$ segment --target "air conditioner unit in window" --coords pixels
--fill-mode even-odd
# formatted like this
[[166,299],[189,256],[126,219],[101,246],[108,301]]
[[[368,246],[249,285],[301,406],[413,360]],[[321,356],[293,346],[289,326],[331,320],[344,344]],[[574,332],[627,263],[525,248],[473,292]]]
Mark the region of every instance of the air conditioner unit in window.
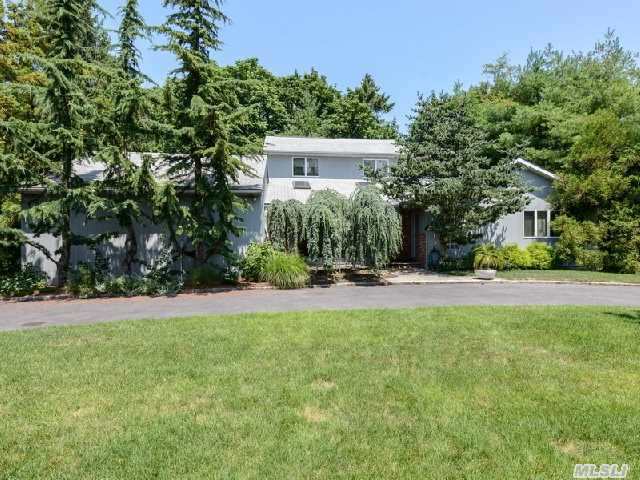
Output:
[[294,179],[293,184],[293,188],[295,189],[306,190],[310,190],[311,186],[309,182],[307,181],[295,181]]

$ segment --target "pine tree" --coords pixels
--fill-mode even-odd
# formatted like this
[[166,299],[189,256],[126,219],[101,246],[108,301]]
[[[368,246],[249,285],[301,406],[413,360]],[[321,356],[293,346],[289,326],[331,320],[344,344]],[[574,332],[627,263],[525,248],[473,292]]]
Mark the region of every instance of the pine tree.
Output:
[[42,26],[46,33],[44,42],[47,50],[45,55],[31,54],[30,60],[39,66],[45,77],[44,84],[34,97],[38,107],[33,115],[25,119],[14,116],[0,123],[0,130],[11,140],[5,149],[2,163],[18,175],[13,186],[20,188],[37,185],[44,188],[44,193],[37,204],[23,212],[28,224],[36,235],[51,233],[59,239],[59,247],[53,252],[47,251],[35,241],[22,238],[40,250],[57,265],[57,280],[60,285],[65,283],[69,272],[72,245],[91,245],[100,239],[83,237],[72,231],[71,219],[74,212],[86,212],[97,199],[93,187],[84,183],[76,173],[76,166],[85,159],[92,156],[99,147],[101,132],[98,112],[91,96],[102,87],[99,72],[101,66],[98,62],[105,59],[105,34],[97,26],[95,16],[99,6],[92,0],[47,0],[44,5]]
[[482,131],[474,124],[466,96],[432,95],[427,98],[420,97],[414,112],[408,135],[401,141],[402,155],[397,165],[391,167],[390,176],[383,172],[374,176],[381,182],[387,196],[429,212],[431,220],[429,228],[437,233],[445,256],[450,243],[465,244],[473,240],[480,228],[493,222],[505,215],[520,211],[526,203],[526,188],[512,158],[505,156],[493,160],[486,155],[492,146]]
[[175,91],[178,113],[174,121],[174,132],[182,148],[180,154],[171,156],[169,172],[183,193],[191,196],[189,217],[180,226],[180,230],[190,239],[193,249],[183,253],[194,257],[199,265],[215,255],[232,258],[229,236],[241,234],[236,214],[243,204],[232,192],[231,187],[242,171],[249,171],[240,158],[251,146],[242,125],[247,111],[240,106],[235,94],[232,78],[210,59],[210,54],[220,48],[219,27],[229,21],[221,9],[221,0],[165,0],[164,5],[173,11],[159,30],[169,41],[160,48],[174,54],[180,63],[173,75],[178,87]]
[[390,96],[381,92],[380,87],[375,82],[371,74],[365,74],[361,83],[354,91],[359,99],[370,106],[373,111],[377,115],[384,113],[389,113],[394,108],[395,104],[390,101]]
[[140,52],[136,44],[138,40],[146,35],[148,29],[142,16],[139,11],[139,4],[138,0],[126,0],[125,4],[120,10],[122,18],[118,32],[118,62],[121,70],[129,76],[133,78],[141,76],[140,63]]

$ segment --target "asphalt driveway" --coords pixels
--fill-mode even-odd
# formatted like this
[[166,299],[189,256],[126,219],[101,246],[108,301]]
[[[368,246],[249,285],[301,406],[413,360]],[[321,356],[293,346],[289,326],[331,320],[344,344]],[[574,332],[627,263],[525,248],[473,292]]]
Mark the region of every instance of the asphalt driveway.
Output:
[[289,291],[257,290],[195,295],[182,295],[175,297],[78,300],[64,300],[24,303],[0,302],[0,331],[56,325],[74,325],[130,319],[179,317],[203,314],[227,314],[251,312],[273,312],[327,309],[398,308],[458,305],[593,305],[640,306],[640,286],[625,286],[508,283],[490,284],[441,284],[320,288]]

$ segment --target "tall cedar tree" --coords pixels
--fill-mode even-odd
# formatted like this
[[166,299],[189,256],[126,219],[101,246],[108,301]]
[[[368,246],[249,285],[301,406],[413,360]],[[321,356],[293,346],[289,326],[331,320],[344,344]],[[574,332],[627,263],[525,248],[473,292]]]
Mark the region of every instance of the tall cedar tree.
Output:
[[132,146],[139,145],[150,132],[147,119],[148,103],[143,87],[144,76],[140,70],[140,53],[135,43],[148,32],[143,18],[139,12],[137,0],[128,0],[120,10],[122,19],[118,32],[117,55],[117,65],[111,83],[111,90],[114,108],[110,127],[114,145],[105,152],[104,158],[107,168],[101,185],[104,201],[96,215],[115,219],[125,232],[125,254],[123,258],[123,270],[132,275],[136,266],[145,264],[138,256],[138,240],[136,225],[144,218],[151,220],[156,186],[152,171],[153,167],[150,157],[143,156],[139,165],[134,164],[131,157]]
[[[231,188],[241,172],[249,169],[239,158],[247,145],[244,132],[238,125],[246,109],[241,108],[235,96],[232,79],[210,59],[210,52],[220,49],[219,26],[229,21],[222,11],[220,0],[164,0],[164,6],[173,10],[159,30],[169,41],[160,48],[174,54],[180,63],[173,75],[178,82],[175,91],[177,112],[174,128],[183,151],[170,157],[169,173],[183,194],[190,194],[189,215],[179,223],[179,230],[189,239],[193,249],[183,253],[194,257],[197,264],[202,264],[215,255],[231,258],[230,235],[241,235],[236,213],[242,204]],[[172,232],[172,237],[177,238],[176,232]]]
[[427,98],[420,97],[407,136],[401,140],[401,158],[388,175],[382,173],[378,176],[388,196],[427,211],[431,217],[430,228],[438,234],[445,257],[450,243],[465,244],[473,240],[481,228],[497,220],[502,216],[520,211],[525,206],[527,189],[512,159],[508,158],[490,159],[485,155],[490,146],[483,132],[476,127],[469,113],[466,99],[463,95],[452,97],[444,94],[439,96],[433,94]]
[[65,284],[69,271],[72,245],[91,245],[99,239],[79,236],[72,231],[71,218],[74,211],[88,211],[96,199],[93,188],[82,181],[76,174],[77,165],[96,151],[100,134],[97,111],[87,92],[97,84],[98,70],[102,67],[97,63],[103,59],[103,36],[95,21],[95,15],[98,10],[97,3],[89,0],[47,0],[43,10],[43,26],[47,51],[45,56],[30,54],[30,60],[39,66],[45,76],[44,85],[35,97],[38,103],[37,114],[24,119],[14,116],[0,123],[5,138],[10,139],[2,155],[2,164],[15,174],[15,188],[41,186],[45,190],[38,203],[23,212],[28,224],[36,235],[51,233],[58,238],[59,247],[51,253],[36,241],[21,239],[39,249],[57,265],[57,280],[59,284]]

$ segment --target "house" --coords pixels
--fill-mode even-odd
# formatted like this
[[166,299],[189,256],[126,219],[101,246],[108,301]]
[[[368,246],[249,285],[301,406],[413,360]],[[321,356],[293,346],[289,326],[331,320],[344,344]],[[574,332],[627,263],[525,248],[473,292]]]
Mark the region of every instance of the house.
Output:
[[[248,208],[243,214],[243,236],[231,239],[236,252],[242,254],[251,242],[264,239],[266,210],[274,200],[296,199],[305,202],[314,191],[330,188],[348,197],[366,182],[363,166],[378,170],[385,169],[399,160],[399,151],[393,140],[338,139],[267,136],[262,155],[243,159],[254,169],[254,175],[242,175],[232,189],[247,202]],[[533,187],[529,203],[523,211],[505,217],[482,230],[483,241],[499,244],[514,243],[524,246],[535,241],[554,242],[550,226],[553,216],[548,199],[553,187],[555,175],[525,160],[517,159],[517,163],[526,182]],[[427,217],[425,213],[399,206],[403,225],[403,244],[401,259],[427,266],[428,254],[438,244],[435,234],[427,230]],[[136,228],[139,253],[143,261],[150,262],[165,245],[166,233],[161,227],[143,221]],[[72,222],[74,231],[94,235],[114,229],[114,225],[89,220],[78,214]],[[23,261],[39,265],[52,279],[55,275],[55,265],[36,249],[26,245],[23,249]],[[110,241],[104,248],[104,254],[110,257],[112,266],[116,270],[124,258],[124,233]],[[81,167],[77,173],[85,182],[100,178],[105,169],[104,164],[90,163]],[[73,246],[72,263],[90,261],[92,254],[85,246]],[[23,224],[26,232],[51,251],[55,250],[58,240],[50,234],[35,238]],[[36,188],[24,192],[22,201],[28,204],[35,200],[40,192]],[[158,176],[162,176],[162,155],[150,154],[154,156]],[[138,164],[142,163],[142,154],[132,154],[132,160]]]

